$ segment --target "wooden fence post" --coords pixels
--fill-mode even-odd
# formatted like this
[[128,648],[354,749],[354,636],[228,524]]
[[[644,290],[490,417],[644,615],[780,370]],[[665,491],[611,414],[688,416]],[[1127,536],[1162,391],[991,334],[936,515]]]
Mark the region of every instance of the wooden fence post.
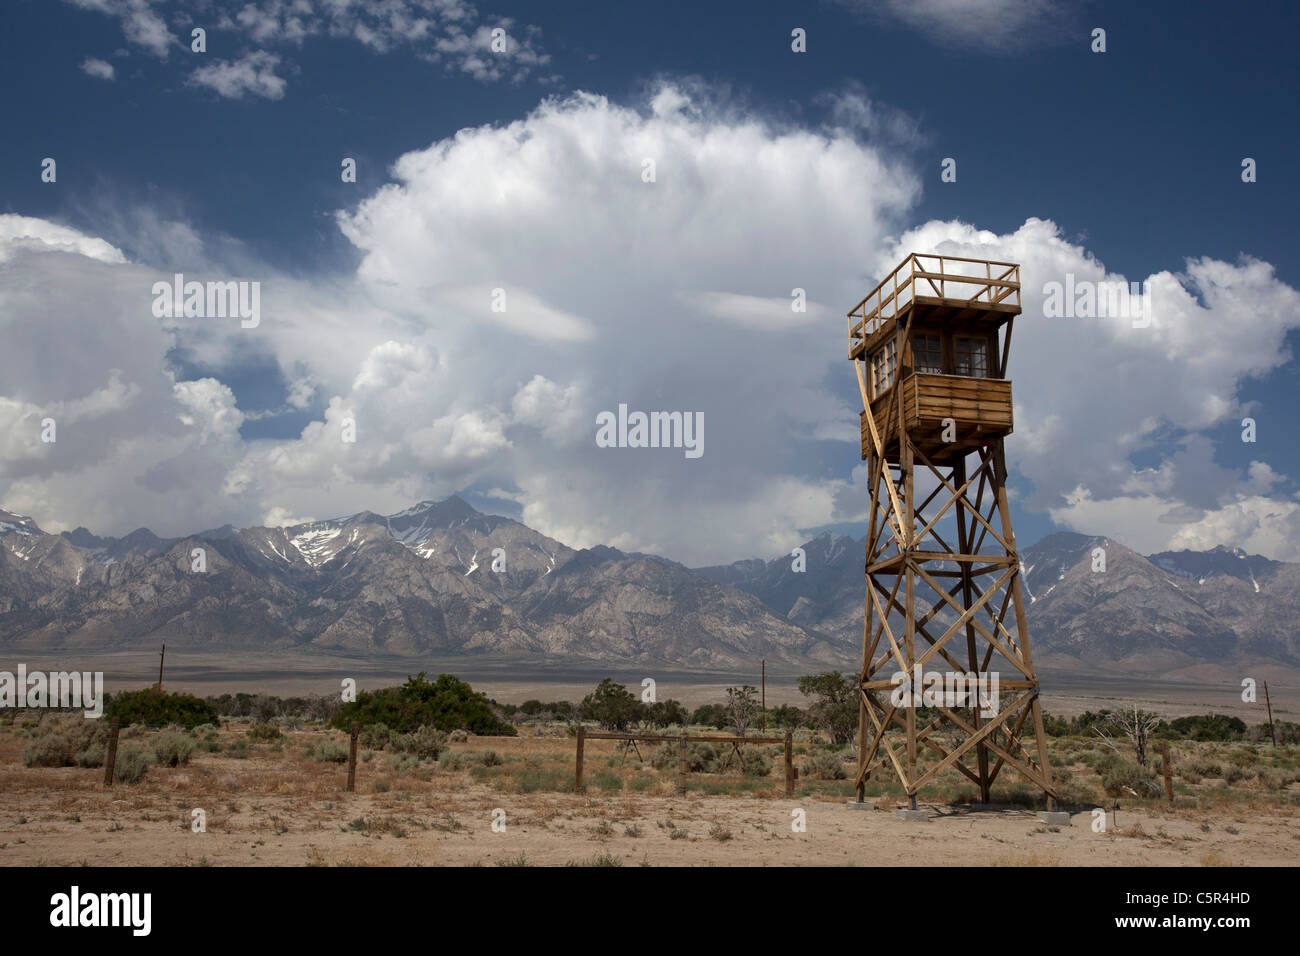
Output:
[[792,732],[788,729],[785,734],[784,747],[785,783],[787,796],[793,796],[794,790],[794,773],[792,747]]
[[350,740],[348,770],[347,787],[347,792],[355,792],[355,786],[357,751],[359,727],[357,722],[352,722],[350,730]]
[[1171,763],[1170,750],[1168,742],[1162,742],[1161,748],[1162,758],[1163,780],[1168,799],[1171,805],[1174,803],[1174,794],[1171,773]]
[[680,736],[679,745],[679,760],[678,781],[677,788],[679,793],[684,795],[686,792],[686,776],[688,771],[687,756],[687,732],[683,729]]
[[579,793],[583,792],[583,774],[585,731],[583,726],[579,723],[577,734],[575,776],[575,793]]
[[104,787],[111,788],[113,783],[120,725],[120,718],[114,717],[112,721],[105,762]]

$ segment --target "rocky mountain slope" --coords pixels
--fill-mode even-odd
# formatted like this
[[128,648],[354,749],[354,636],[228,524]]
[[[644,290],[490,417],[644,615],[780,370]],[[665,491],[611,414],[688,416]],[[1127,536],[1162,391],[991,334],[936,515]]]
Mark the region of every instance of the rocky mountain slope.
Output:
[[[71,533],[45,534],[32,519],[0,511],[0,642],[15,649],[130,648],[160,643],[213,650],[319,648],[360,655],[543,654],[576,659],[661,662],[694,667],[730,667],[762,655],[808,666],[841,659],[825,638],[773,613],[756,599],[664,559],[603,548],[575,551],[510,519],[480,513],[456,496],[386,516],[370,513],[283,528],[223,528],[178,539],[160,539],[144,528],[122,538],[97,537],[82,527]],[[195,571],[195,552],[201,550],[205,570]]]
[[[1021,552],[1028,621],[1036,660],[1046,665],[1082,671],[1159,675],[1203,665],[1225,668],[1265,665],[1300,668],[1300,565],[1273,561],[1225,547],[1206,552],[1166,552],[1145,557],[1110,539],[1063,532],[1051,535]],[[805,544],[807,570],[796,574],[790,557],[697,569],[705,576],[755,595],[775,612],[846,645],[861,642],[864,542],[826,534]],[[1106,551],[1105,572],[1093,570],[1092,553],[1098,546]],[[919,589],[918,600],[926,600],[927,588]]]
[[[804,544],[806,570],[795,572],[790,556],[692,570],[669,560],[602,547],[577,551],[507,518],[480,513],[456,496],[384,516],[372,512],[281,528],[221,528],[167,540],[141,528],[122,538],[99,537],[85,529],[48,535],[32,519],[0,510],[0,643],[14,650],[154,648],[159,642],[212,650],[318,649],[363,656],[540,655],[571,661],[647,662],[692,668],[750,667],[759,656],[803,667],[854,667],[862,633],[863,541],[825,534]],[[1106,538],[1058,532],[1021,553],[1033,648],[1040,664],[1078,671],[1148,675],[1245,672],[1251,666],[1300,668],[1300,567],[1228,549],[1140,555]],[[1092,552],[1106,549],[1106,571],[1093,571]],[[195,571],[195,550],[202,550],[206,570]]]

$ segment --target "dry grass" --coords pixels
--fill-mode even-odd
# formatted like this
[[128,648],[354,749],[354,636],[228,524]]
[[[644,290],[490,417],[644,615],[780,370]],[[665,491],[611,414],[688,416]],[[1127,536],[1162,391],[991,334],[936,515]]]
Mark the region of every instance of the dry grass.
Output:
[[[249,741],[246,722],[228,722],[214,737],[203,735],[188,766],[151,768],[140,783],[103,789],[100,768],[26,768],[20,763],[28,729],[18,725],[0,725],[0,864],[221,865],[663,865],[874,865],[905,858],[930,865],[977,862],[989,865],[1153,865],[1294,864],[1300,851],[1296,784],[1282,790],[1259,786],[1257,776],[1227,787],[1178,780],[1178,803],[1125,799],[1110,833],[1092,833],[1090,813],[1077,813],[1069,827],[1042,827],[1029,808],[970,813],[962,803],[972,788],[957,772],[944,774],[924,798],[935,815],[929,824],[904,824],[892,813],[849,810],[852,781],[802,780],[793,799],[785,797],[779,758],[768,778],[693,774],[685,797],[675,794],[675,767],[658,771],[618,752],[613,741],[587,742],[587,793],[573,793],[573,740],[561,737],[475,738],[448,747],[461,769],[451,771],[429,761],[393,768],[382,750],[358,766],[358,793],[345,794],[346,766],[314,759],[326,741],[345,745],[345,735],[323,729],[287,730],[279,741]],[[1243,746],[1191,745],[1175,759],[1198,757],[1285,769],[1300,762],[1295,748],[1250,752]],[[1085,742],[1052,741],[1079,792],[1110,809],[1097,775],[1077,757]],[[899,802],[898,785],[879,772],[867,793],[882,810]],[[993,795],[1013,803],[1029,788],[1004,773]],[[207,833],[191,832],[191,810],[205,810]],[[791,832],[791,811],[806,810],[807,832]],[[492,830],[493,810],[505,811],[505,832]],[[132,730],[132,737],[147,746],[154,733]]]

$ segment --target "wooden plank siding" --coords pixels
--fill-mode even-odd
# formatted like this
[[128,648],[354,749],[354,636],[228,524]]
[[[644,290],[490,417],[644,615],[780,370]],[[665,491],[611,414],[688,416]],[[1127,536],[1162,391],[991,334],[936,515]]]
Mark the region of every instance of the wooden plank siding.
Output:
[[[1011,384],[1009,380],[928,373],[913,373],[904,377],[899,384],[905,424],[908,432],[924,453],[934,461],[931,450],[943,458],[949,453],[972,448],[1011,433],[1013,426]],[[897,461],[898,443],[896,421],[889,421],[890,392],[885,392],[872,403],[872,409],[887,459]],[[872,443],[865,411],[860,414],[860,433],[862,457],[866,459]],[[954,443],[943,442],[940,437],[946,417],[956,422],[956,439]]]

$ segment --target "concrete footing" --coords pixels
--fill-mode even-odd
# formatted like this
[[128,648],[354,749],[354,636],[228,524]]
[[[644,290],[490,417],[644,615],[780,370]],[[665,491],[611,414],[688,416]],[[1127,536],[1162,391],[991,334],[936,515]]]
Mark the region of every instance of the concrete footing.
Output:
[[1038,811],[1036,815],[1038,820],[1044,824],[1060,826],[1070,826],[1070,813],[1062,811]]
[[907,821],[920,822],[928,822],[930,818],[929,812],[924,810],[898,809],[896,812],[900,818]]
[[867,810],[875,810],[876,808],[873,802],[859,802],[855,800],[849,800],[845,802],[850,809]]

